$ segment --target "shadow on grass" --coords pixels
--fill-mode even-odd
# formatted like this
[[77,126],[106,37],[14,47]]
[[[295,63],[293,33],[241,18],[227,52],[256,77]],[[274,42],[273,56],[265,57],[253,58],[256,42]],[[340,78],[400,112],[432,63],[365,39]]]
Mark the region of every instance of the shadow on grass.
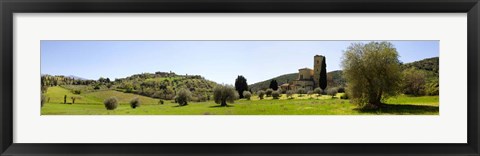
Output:
[[439,112],[439,107],[437,106],[424,106],[420,105],[404,104],[383,104],[377,109],[373,109],[357,108],[353,110],[355,110],[364,113],[375,113],[380,114],[384,113],[393,114],[413,114],[417,115],[428,114],[438,114]]
[[215,105],[217,106],[210,106],[210,108],[218,108],[231,107],[235,107],[232,105],[223,106],[219,105]]
[[188,106],[188,104],[186,105],[176,105],[171,107],[181,107]]

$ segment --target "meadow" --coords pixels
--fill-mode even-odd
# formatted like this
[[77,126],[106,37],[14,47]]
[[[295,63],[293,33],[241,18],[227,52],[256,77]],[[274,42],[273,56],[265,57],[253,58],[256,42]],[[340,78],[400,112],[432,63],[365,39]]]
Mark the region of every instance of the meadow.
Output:
[[[172,101],[164,101],[164,104],[160,104],[158,99],[148,97],[129,93],[125,93],[113,90],[103,90],[91,92],[83,92],[79,94],[73,94],[68,86],[66,87],[54,86],[56,87],[49,87],[46,93],[47,100],[41,111],[41,115],[413,115],[439,115],[439,96],[421,96],[417,97],[402,95],[386,100],[384,106],[376,110],[364,110],[358,109],[356,105],[352,104],[347,100],[336,98],[326,95],[319,96],[315,95],[301,95],[295,94],[293,99],[288,99],[284,93],[280,99],[273,99],[269,96],[262,100],[253,95],[251,100],[242,99],[238,100],[226,107],[221,107],[212,100],[205,102],[189,102],[187,106],[180,106]],[[104,99],[115,96],[119,101],[119,105],[117,109],[113,110],[106,110],[103,103]],[[129,106],[129,101],[137,96],[141,103],[140,107],[133,109]],[[70,97],[77,97],[73,105]],[[67,95],[67,104],[64,104],[64,96]],[[335,97],[340,97],[342,93],[338,93]]]

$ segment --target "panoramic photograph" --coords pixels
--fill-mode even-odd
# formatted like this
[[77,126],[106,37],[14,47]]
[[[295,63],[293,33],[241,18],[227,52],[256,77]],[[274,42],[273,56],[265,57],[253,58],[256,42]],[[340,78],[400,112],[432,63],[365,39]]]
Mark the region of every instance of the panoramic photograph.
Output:
[[40,101],[41,115],[439,115],[439,41],[395,41],[374,40],[356,41],[260,41],[256,40],[194,41],[160,41],[56,40],[42,40],[41,45],[41,76]]

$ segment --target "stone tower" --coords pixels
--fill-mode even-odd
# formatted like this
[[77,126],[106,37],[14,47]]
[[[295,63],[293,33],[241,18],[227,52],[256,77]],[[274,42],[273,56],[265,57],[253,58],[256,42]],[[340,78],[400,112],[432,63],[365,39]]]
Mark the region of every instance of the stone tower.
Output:
[[315,55],[314,58],[314,70],[313,74],[314,84],[314,88],[315,88],[319,87],[320,71],[321,73],[322,65],[324,60],[324,56],[322,55]]

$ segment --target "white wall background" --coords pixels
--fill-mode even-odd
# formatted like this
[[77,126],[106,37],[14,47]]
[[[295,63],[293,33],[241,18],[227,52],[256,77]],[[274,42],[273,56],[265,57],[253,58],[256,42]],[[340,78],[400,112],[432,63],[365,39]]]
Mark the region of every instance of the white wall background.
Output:
[[[214,14],[70,14],[46,13],[42,14],[16,13],[14,17],[14,81],[14,115],[14,143],[181,143],[185,142],[196,143],[238,142],[245,143],[407,143],[467,143],[467,16],[463,13],[434,14]],[[347,116],[309,115],[287,116],[134,116],[123,115],[119,116],[73,115],[41,116],[39,104],[40,96],[40,40],[440,40],[440,115],[428,116]]]

